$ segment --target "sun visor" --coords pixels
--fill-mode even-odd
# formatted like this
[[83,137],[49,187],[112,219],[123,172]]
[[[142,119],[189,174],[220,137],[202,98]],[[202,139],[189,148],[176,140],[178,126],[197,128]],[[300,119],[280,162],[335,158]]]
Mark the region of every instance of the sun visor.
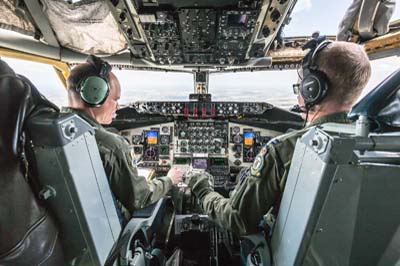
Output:
[[17,0],[4,0],[0,2],[0,28],[17,32],[30,36],[34,36],[35,32],[35,29],[33,25],[27,18],[26,11],[22,8],[18,8]]
[[86,3],[81,3],[69,4],[63,1],[47,0],[42,0],[45,15],[46,14],[60,44],[65,47],[75,51],[87,54],[101,54],[108,55],[117,53],[123,50],[127,47],[126,41],[113,17],[107,4],[105,1],[92,2],[84,1]]

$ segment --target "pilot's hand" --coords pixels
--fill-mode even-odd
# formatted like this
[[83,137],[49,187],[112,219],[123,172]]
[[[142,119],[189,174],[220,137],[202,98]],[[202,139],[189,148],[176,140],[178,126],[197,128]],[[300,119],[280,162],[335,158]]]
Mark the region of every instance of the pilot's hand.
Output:
[[188,181],[188,185],[190,188],[193,194],[200,200],[207,194],[212,191],[213,191],[212,184],[210,183],[213,178],[211,177],[208,173],[205,172],[201,173],[195,173],[188,176],[187,177]]
[[170,177],[173,184],[173,185],[177,185],[177,184],[182,182],[183,176],[183,175],[185,172],[184,170],[180,168],[172,167],[169,171],[167,175],[169,177]]

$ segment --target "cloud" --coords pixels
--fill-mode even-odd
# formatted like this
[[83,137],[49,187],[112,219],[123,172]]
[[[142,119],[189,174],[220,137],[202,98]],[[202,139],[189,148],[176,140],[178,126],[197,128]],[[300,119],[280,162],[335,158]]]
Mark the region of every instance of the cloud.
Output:
[[293,14],[299,13],[306,10],[310,10],[312,7],[312,0],[298,0],[295,7],[294,6]]

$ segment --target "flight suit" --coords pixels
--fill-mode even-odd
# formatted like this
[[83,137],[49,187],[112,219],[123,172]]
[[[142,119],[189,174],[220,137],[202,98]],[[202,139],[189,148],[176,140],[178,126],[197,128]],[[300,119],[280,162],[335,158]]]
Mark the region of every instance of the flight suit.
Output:
[[64,108],[62,112],[72,112],[77,114],[95,128],[95,137],[108,181],[112,191],[120,206],[126,220],[128,219],[134,210],[146,207],[148,205],[155,202],[164,196],[172,188],[172,182],[170,178],[166,176],[155,179],[148,183],[145,177],[139,176],[133,163],[132,151],[127,141],[119,135],[108,131],[102,127],[99,123],[84,112],[80,110],[69,108]]
[[198,199],[203,210],[209,217],[222,227],[230,230],[238,235],[242,235],[254,233],[258,231],[258,227],[263,216],[274,206],[278,206],[284,189],[297,139],[307,131],[309,127],[328,122],[344,123],[348,123],[347,112],[340,112],[321,117],[315,121],[306,128],[298,131],[294,131],[277,137],[273,139],[267,144],[262,149],[255,159],[251,167],[241,172],[238,182],[232,193],[230,198],[225,198],[217,192],[212,191],[209,186],[207,176],[200,174],[195,174],[190,177],[189,186]]

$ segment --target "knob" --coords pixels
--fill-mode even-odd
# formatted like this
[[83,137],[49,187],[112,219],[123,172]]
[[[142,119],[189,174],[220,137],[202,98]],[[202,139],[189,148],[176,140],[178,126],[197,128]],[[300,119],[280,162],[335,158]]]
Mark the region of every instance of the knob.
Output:
[[187,134],[186,133],[184,130],[181,130],[179,133],[180,138],[185,138]]
[[234,164],[237,166],[241,165],[242,162],[240,160],[236,160],[235,159]]

